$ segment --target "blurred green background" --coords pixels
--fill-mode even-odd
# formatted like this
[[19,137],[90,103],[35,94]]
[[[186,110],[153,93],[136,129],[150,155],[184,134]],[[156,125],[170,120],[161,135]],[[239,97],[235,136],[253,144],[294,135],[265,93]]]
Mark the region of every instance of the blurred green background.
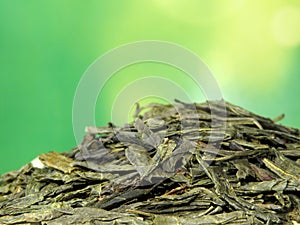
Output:
[[[219,84],[225,99],[255,112],[273,118],[284,112],[287,117],[280,123],[300,128],[299,80],[300,61],[300,2],[289,0],[282,1],[274,0],[230,0],[226,1],[176,0],[130,0],[122,1],[112,0],[108,1],[96,0],[83,1],[75,0],[47,0],[43,1],[33,0],[0,0],[0,61],[1,71],[0,94],[0,137],[1,141],[0,164],[0,173],[17,169],[42,153],[55,150],[60,152],[68,150],[76,145],[72,128],[72,103],[77,84],[87,68],[97,58],[114,47],[130,42],[144,40],[162,40],[177,43],[195,52],[203,59],[213,72]],[[109,81],[99,96],[96,109],[97,125],[105,125],[111,118],[111,109],[114,100],[122,89],[140,75],[161,74],[176,81],[174,74],[180,73],[165,65],[146,63],[142,65],[133,65],[118,74]],[[188,85],[189,81],[184,82],[183,74],[178,74],[178,82]],[[190,91],[198,92],[191,83]]]

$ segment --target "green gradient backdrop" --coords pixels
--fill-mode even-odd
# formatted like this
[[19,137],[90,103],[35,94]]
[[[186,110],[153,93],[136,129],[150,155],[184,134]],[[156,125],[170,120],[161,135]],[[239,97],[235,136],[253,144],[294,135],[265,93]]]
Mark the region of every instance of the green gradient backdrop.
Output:
[[[226,99],[262,115],[273,117],[285,112],[286,117],[281,123],[300,128],[299,84],[300,56],[300,1],[251,0],[247,1],[233,0],[224,1],[178,0],[154,0],[150,1],[136,0],[119,1],[113,0],[108,1],[50,0],[41,1],[35,0],[0,0],[0,61],[1,71],[0,94],[0,135],[1,141],[0,164],[0,173],[19,168],[39,154],[53,150],[60,151],[68,150],[75,146],[75,142],[72,129],[72,103],[77,84],[87,67],[98,57],[113,48],[129,42],[152,39],[168,41],[182,45],[198,54],[209,66],[214,74]],[[96,109],[97,121],[99,125],[106,124],[111,118],[112,102],[122,88],[142,75],[162,75],[187,87],[194,93],[198,91],[180,72],[163,65],[148,63],[129,67],[115,75],[106,85],[99,97]]]

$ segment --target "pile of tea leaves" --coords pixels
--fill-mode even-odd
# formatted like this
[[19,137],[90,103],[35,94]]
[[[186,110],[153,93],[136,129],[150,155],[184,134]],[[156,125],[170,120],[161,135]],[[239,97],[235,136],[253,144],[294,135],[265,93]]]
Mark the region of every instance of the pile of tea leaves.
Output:
[[87,134],[81,144],[69,152],[61,153],[52,152],[41,155],[18,171],[14,171],[3,175],[0,180],[0,224],[45,224],[49,225],[82,224],[135,224],[139,225],[162,224],[194,225],[209,224],[300,224],[300,141],[299,130],[276,124],[283,116],[272,120],[252,113],[239,107],[223,101],[212,101],[199,104],[189,104],[177,101],[174,105],[152,104],[146,107],[138,107],[134,122],[120,127],[110,124],[105,127],[86,127]]

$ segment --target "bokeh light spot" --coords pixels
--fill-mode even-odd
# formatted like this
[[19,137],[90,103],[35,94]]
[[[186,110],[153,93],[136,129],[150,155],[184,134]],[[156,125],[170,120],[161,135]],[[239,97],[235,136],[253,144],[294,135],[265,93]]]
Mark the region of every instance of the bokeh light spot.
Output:
[[287,6],[279,10],[275,15],[273,19],[272,26],[272,30],[274,38],[279,44],[289,47],[293,47],[299,45],[300,43],[300,9],[291,6]]

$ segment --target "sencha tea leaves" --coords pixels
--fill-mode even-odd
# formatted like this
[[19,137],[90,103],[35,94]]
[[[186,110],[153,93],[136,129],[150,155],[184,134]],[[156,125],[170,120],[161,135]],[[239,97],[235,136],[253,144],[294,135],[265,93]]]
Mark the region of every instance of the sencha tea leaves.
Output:
[[283,116],[271,120],[226,102],[217,101],[198,104],[189,104],[177,101],[175,105],[152,104],[146,107],[137,107],[136,117],[133,123],[120,127],[110,124],[106,127],[86,127],[87,134],[80,145],[72,150],[61,154],[52,152],[41,155],[18,171],[5,174],[0,178],[0,224],[46,224],[50,225],[67,224],[179,224],[186,225],[215,224],[300,224],[300,141],[299,130],[276,124]]

